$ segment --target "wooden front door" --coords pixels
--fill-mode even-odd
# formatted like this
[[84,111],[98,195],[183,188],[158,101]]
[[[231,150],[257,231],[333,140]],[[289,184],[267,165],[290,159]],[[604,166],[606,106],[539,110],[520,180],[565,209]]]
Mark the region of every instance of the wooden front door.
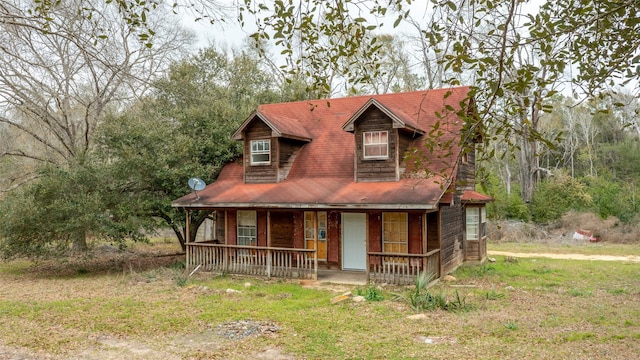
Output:
[[327,257],[327,212],[304,212],[305,222],[305,247],[308,249],[316,249],[316,243],[317,247],[318,260],[322,261],[326,261]]
[[366,233],[366,213],[343,213],[342,216],[343,231],[342,242],[342,252],[343,256],[342,261],[342,268],[350,270],[366,270]]

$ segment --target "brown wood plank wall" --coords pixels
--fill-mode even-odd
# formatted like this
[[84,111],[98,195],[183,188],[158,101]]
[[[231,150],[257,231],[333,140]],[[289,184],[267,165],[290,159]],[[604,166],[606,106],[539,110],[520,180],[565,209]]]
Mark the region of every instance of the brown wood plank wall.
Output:
[[[245,183],[275,183],[277,179],[278,160],[276,156],[278,153],[277,148],[278,142],[271,138],[271,129],[261,121],[256,120],[245,130],[244,151],[245,157],[244,155]],[[263,165],[251,166],[251,148],[250,144],[251,140],[257,140],[260,139],[271,139],[271,165]]]
[[467,163],[459,163],[457,174],[458,184],[457,190],[461,192],[468,190],[475,190],[475,166],[476,161],[475,148],[475,143],[466,144],[468,148],[467,157]]
[[270,233],[271,239],[271,247],[294,248],[294,212],[286,211],[270,211],[271,225]]
[[374,252],[382,252],[382,211],[370,211],[368,214],[368,227],[369,225],[368,233],[369,251]]
[[[355,122],[354,133],[356,150],[356,177],[357,181],[369,182],[378,181],[398,181],[397,172],[398,160],[396,156],[398,143],[398,134],[397,130],[392,128],[392,123],[390,118],[377,109],[372,109],[365,112],[362,118]],[[389,145],[388,151],[389,157],[383,160],[365,160],[363,157],[363,133],[369,131],[389,131],[388,141]]]
[[[442,274],[445,274],[453,270],[463,262],[463,253],[462,249],[463,243],[463,212],[458,200],[453,206],[447,205],[441,205],[441,255],[441,266]],[[459,199],[458,195],[453,196]]]
[[340,264],[340,257],[341,235],[341,217],[340,212],[336,211],[329,211],[327,223],[328,227],[327,232],[327,262],[331,264],[338,265]]
[[227,233],[226,244],[231,245],[237,245],[237,223],[236,210],[226,210],[227,222]]
[[293,233],[293,248],[305,248],[304,237],[304,211],[293,211],[293,220],[292,222],[294,226]]
[[427,252],[440,248],[439,229],[438,216],[438,212],[432,212],[427,214]]
[[267,246],[267,210],[260,210],[256,212],[257,220],[257,246]]
[[216,226],[215,231],[215,239],[216,239],[218,243],[226,243],[225,234],[225,220],[226,212],[222,210],[216,210],[215,209],[214,214],[216,220],[215,225]]
[[409,212],[408,217],[408,252],[411,254],[419,254],[423,253],[422,250],[422,213],[418,212]]

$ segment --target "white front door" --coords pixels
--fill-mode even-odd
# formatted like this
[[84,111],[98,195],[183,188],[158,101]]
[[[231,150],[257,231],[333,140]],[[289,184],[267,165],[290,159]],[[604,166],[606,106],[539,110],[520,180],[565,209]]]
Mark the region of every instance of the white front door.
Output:
[[362,213],[342,213],[342,268],[345,270],[366,270],[366,214]]

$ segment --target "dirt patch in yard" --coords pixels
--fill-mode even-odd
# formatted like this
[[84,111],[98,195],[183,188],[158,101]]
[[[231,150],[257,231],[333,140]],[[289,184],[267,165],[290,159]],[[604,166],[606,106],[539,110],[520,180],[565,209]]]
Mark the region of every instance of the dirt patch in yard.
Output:
[[631,255],[627,256],[598,255],[570,254],[560,254],[538,253],[506,252],[508,251],[488,251],[488,255],[496,255],[512,257],[529,258],[545,258],[556,259],[579,260],[615,261],[621,261],[640,262],[640,256],[635,256]]

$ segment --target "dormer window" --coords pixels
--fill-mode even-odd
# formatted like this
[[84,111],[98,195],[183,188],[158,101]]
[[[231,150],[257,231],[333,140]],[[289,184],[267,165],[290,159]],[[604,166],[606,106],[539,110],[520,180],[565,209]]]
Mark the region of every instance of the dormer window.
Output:
[[388,131],[372,131],[368,132],[363,132],[363,159],[388,159]]
[[271,161],[270,162],[271,148],[271,142],[270,138],[265,140],[253,140],[250,142],[251,148],[251,165],[269,165]]

